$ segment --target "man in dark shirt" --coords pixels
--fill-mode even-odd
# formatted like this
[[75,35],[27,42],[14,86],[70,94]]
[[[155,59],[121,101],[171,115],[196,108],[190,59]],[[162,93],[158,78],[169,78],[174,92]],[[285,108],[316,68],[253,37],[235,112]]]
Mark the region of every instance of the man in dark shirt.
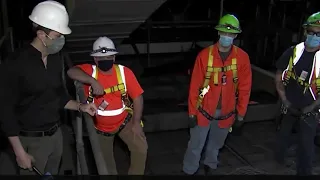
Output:
[[[0,90],[0,94],[3,105],[0,111],[1,128],[9,139],[15,154],[17,163],[22,169],[28,169],[32,171],[33,164],[37,168],[42,172],[49,172],[52,174],[57,174],[62,154],[63,146],[62,134],[59,125],[59,109],[66,108],[64,109],[76,110],[89,113],[91,115],[95,115],[96,109],[95,104],[82,104],[70,99],[63,89],[62,78],[62,64],[61,59],[57,53],[62,49],[65,41],[63,34],[70,34],[71,30],[68,26],[69,18],[64,6],[56,1],[45,1],[37,5],[33,10],[29,18],[34,24],[36,36],[30,45],[19,52],[16,52],[1,68],[1,79],[2,85]],[[34,173],[21,169],[20,174],[32,174]]]
[[320,11],[310,16],[304,25],[306,38],[305,42],[299,44],[286,50],[279,59],[276,65],[277,69],[276,78],[276,88],[282,101],[282,112],[284,115],[279,133],[277,148],[275,155],[276,161],[280,164],[284,163],[285,154],[292,128],[297,123],[299,128],[298,132],[299,134],[297,158],[297,175],[312,175],[312,162],[314,146],[314,138],[316,134],[316,128],[318,124],[317,117],[319,113],[319,107],[320,103],[318,91],[318,87],[320,83],[314,83],[319,79],[320,63],[320,53],[319,49],[320,45]]

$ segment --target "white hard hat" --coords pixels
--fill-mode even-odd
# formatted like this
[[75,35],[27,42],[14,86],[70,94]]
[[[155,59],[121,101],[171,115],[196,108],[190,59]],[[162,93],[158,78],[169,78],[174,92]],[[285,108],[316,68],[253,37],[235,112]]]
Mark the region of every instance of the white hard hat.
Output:
[[91,56],[100,56],[98,57],[105,56],[109,56],[114,55],[118,53],[112,40],[107,37],[100,37],[94,42],[93,47],[93,51],[91,52]]
[[55,1],[50,0],[42,2],[35,6],[29,18],[32,22],[41,26],[58,32],[62,34],[70,34],[72,30],[68,27],[69,21],[69,17],[67,12],[65,6]]

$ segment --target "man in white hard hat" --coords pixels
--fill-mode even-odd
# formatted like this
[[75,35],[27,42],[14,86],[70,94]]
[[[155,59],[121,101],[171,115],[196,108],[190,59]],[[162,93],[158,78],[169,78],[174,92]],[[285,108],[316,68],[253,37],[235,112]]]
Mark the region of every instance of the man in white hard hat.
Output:
[[[118,52],[115,48],[114,43],[108,37],[100,37],[93,43],[93,51],[90,55],[94,58],[95,65],[87,64],[83,64],[72,68],[67,72],[70,78],[81,82],[85,84],[84,90],[88,98],[88,102],[94,101],[98,109],[95,119],[95,126],[99,138],[102,151],[109,173],[113,175],[117,174],[116,166],[113,154],[113,146],[114,136],[117,135],[126,143],[131,153],[131,163],[128,174],[131,175],[140,175],[144,174],[148,146],[145,135],[143,131],[141,119],[143,108],[143,90],[139,84],[133,72],[128,68],[122,65],[114,64],[115,56]],[[133,100],[133,104],[130,103],[129,97]]]
[[0,113],[1,128],[9,139],[15,154],[17,163],[21,168],[20,174],[33,174],[36,172],[32,172],[33,166],[37,167],[42,173],[49,172],[57,175],[63,149],[63,143],[62,134],[59,125],[59,110],[64,109],[77,110],[94,115],[97,109],[94,104],[82,104],[71,99],[63,89],[62,78],[62,64],[60,56],[57,53],[63,48],[65,41],[64,36],[71,33],[68,23],[69,19],[66,9],[63,5],[55,1],[44,1],[35,6],[29,18],[33,23],[36,36],[30,44],[14,54],[3,66],[0,77],[2,84],[0,91],[0,97],[3,103]]

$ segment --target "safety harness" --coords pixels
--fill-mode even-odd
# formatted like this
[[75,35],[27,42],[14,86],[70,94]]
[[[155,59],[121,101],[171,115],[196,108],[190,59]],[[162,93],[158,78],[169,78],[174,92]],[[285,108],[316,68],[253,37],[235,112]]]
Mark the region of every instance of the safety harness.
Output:
[[[209,47],[209,51],[207,68],[204,81],[202,88],[200,88],[199,92],[198,101],[197,99],[196,109],[198,109],[200,113],[204,115],[207,119],[211,121],[214,120],[222,120],[227,119],[233,115],[234,113],[235,115],[235,110],[231,112],[224,116],[217,117],[213,117],[202,108],[202,104],[204,97],[208,92],[210,88],[209,83],[211,79],[211,78],[213,74],[213,82],[216,87],[219,83],[218,76],[219,78],[219,73],[224,73],[228,71],[232,71],[233,75],[233,80],[236,96],[237,98],[238,94],[238,85],[237,64],[237,60],[236,58],[232,58],[232,64],[227,66],[221,67],[213,67],[213,60],[214,58],[212,54],[213,46],[213,45]],[[235,51],[237,54],[237,46],[232,46]],[[227,77],[224,75],[221,80],[224,81],[224,79],[222,79]]]
[[[126,118],[119,128],[119,130],[115,133],[108,133],[97,130],[97,133],[102,134],[106,136],[111,136],[116,134],[120,132],[130,120],[133,114],[133,104],[130,100],[127,94],[127,90],[125,82],[124,66],[115,64],[114,66],[116,71],[117,80],[118,84],[114,86],[104,89],[105,94],[116,93],[114,92],[120,91],[123,104],[123,107],[119,109],[115,110],[107,110],[101,111],[103,110],[98,110],[97,114],[103,116],[115,116],[120,114],[125,110],[129,112],[128,116]],[[94,97],[92,88],[90,85],[89,90],[89,94],[87,100],[88,103],[93,103],[94,101]],[[98,79],[98,67],[97,69],[95,65],[92,65],[93,72],[92,75],[93,78]],[[141,125],[143,128],[143,123],[141,120]]]
[[[297,76],[294,71],[294,67],[298,62],[300,59],[304,51],[305,47],[304,43],[299,43],[301,44],[296,45],[294,49],[293,50],[293,55],[290,57],[287,69],[282,73],[282,79],[284,86],[288,85],[291,78],[296,81],[298,82],[298,84],[304,87],[304,94],[308,88],[313,98],[315,101],[320,95],[320,78],[319,74],[320,68],[320,51],[317,51],[314,57],[313,65],[312,67],[312,71],[308,80],[304,79],[304,80]],[[318,112],[311,112],[304,114],[302,114],[300,118],[304,119],[309,116],[318,114],[320,112],[316,111]],[[283,114],[287,114],[287,109],[286,109],[283,104],[281,110]],[[312,84],[316,86],[316,93],[315,95],[312,88]],[[315,76],[315,80],[312,80],[313,76]]]

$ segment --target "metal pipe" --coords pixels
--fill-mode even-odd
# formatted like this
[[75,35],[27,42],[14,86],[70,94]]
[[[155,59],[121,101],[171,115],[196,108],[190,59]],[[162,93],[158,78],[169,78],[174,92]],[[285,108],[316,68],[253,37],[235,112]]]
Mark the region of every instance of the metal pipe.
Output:
[[222,17],[224,8],[224,0],[221,0],[220,3],[220,19]]
[[7,0],[1,0],[2,18],[3,28],[4,32],[8,27],[9,23],[8,22],[8,13],[7,8],[8,10],[7,4]]
[[[87,129],[91,146],[99,175],[107,175],[109,174],[103,157],[97,135],[96,131],[94,127],[93,120],[91,116],[85,113],[86,114],[83,114],[84,119]],[[80,102],[86,102],[85,93],[84,94],[83,86],[80,82],[76,81],[75,80],[75,84],[78,96],[79,96]]]
[[[81,175],[88,175],[89,173],[87,163],[85,156],[85,152],[83,138],[83,130],[82,117],[80,113],[77,113],[75,122],[76,128],[76,142],[77,156],[79,160],[80,165],[79,166],[80,172],[81,170]],[[79,102],[80,100],[78,94],[77,97],[77,101]]]
[[[97,168],[99,175],[108,175],[108,171],[103,157],[97,135],[94,126],[92,117],[85,113],[84,115],[83,113],[83,117],[85,121],[89,137],[89,138],[93,153]],[[76,81],[75,82],[75,83],[77,98],[80,102],[86,102],[86,99],[82,84],[80,82]],[[69,68],[73,66],[72,62],[68,54],[66,53],[65,52],[64,56],[66,63]],[[81,140],[83,144],[82,135],[82,131],[81,133]],[[82,161],[79,162],[85,164],[87,163],[83,161]],[[80,130],[80,126],[76,131]],[[83,171],[83,167],[81,167],[82,172]],[[80,157],[79,160],[81,160]]]
[[226,143],[224,146],[225,147],[240,161],[244,164],[249,166],[253,167],[249,161],[245,158],[238,152]]
[[147,42],[146,46],[147,50],[147,65],[148,63],[147,67],[151,67],[150,52],[150,48],[151,34],[151,27],[149,23],[149,21],[147,21]]
[[[75,112],[71,112],[71,116],[73,129],[76,135],[75,139],[76,141],[77,162],[77,174],[80,175],[87,175],[89,174],[87,164],[85,155],[83,139],[82,129],[82,120],[80,112],[79,114],[78,112],[75,118]],[[72,63],[69,58],[69,56],[64,55],[66,54],[61,53],[62,61],[62,76],[63,86],[66,94],[67,93],[68,95],[68,91],[66,86],[65,69],[65,62],[66,62],[68,67],[72,67]],[[78,95],[77,97],[77,101],[79,101]]]
[[122,19],[115,21],[98,21],[96,22],[92,21],[88,21],[74,22],[70,23],[71,28],[72,27],[74,27],[81,26],[79,27],[88,26],[92,26],[107,25],[124,24],[140,24],[145,22],[145,20],[143,19],[125,19],[121,20]]

